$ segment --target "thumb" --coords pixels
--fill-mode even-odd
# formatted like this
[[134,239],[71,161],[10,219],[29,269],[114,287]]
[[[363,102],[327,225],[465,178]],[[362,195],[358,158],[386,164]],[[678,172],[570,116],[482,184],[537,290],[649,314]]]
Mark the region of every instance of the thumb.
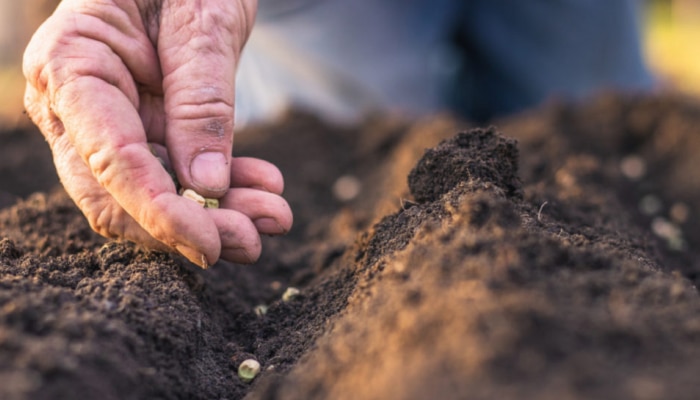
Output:
[[254,20],[255,3],[242,0],[215,0],[181,1],[164,2],[158,39],[158,49],[163,75],[164,104],[166,119],[166,129],[165,142],[172,165],[183,187],[190,188],[207,197],[221,197],[229,187],[231,158],[233,141],[235,74],[237,62]]

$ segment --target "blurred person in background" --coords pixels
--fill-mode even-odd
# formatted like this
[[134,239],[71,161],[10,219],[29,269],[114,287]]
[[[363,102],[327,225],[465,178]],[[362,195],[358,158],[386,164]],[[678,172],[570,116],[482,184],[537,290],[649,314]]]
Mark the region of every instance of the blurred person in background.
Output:
[[240,64],[237,87],[237,120],[242,121],[266,120],[288,107],[305,107],[330,120],[354,122],[368,112],[386,110],[421,116],[449,109],[475,121],[483,121],[531,107],[552,96],[579,100],[603,88],[626,90],[646,90],[652,86],[652,78],[644,64],[641,49],[639,23],[642,2],[635,0],[594,1],[578,0],[535,0],[523,1],[501,0],[261,0],[256,25]]
[[[109,0],[64,0],[35,34],[24,55],[24,72],[28,82],[25,98],[26,110],[48,140],[61,182],[96,231],[107,237],[124,238],[150,247],[175,250],[204,268],[220,258],[241,263],[255,262],[261,252],[259,234],[283,234],[291,228],[292,214],[282,196],[283,182],[279,170],[263,160],[232,157],[234,118],[237,126],[274,119],[290,107],[304,108],[334,123],[354,123],[370,113],[389,112],[418,116],[448,110],[479,121],[528,108],[553,95],[577,100],[605,87],[629,90],[649,90],[653,81],[642,61],[637,21],[638,1],[543,0],[517,1],[495,0],[259,0]],[[196,203],[177,195],[175,185],[152,151],[166,161],[183,187],[220,200],[220,209],[204,209]]]

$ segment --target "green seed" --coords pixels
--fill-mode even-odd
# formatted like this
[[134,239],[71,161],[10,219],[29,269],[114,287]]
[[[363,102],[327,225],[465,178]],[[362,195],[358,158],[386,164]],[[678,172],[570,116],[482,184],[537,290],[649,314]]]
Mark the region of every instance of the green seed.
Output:
[[205,201],[204,207],[207,208],[215,208],[213,209],[219,208],[219,200],[214,198],[205,198],[204,197]]
[[247,359],[241,363],[238,369],[238,375],[241,380],[246,383],[251,382],[257,375],[260,371],[261,366],[260,366],[259,362],[253,359]]

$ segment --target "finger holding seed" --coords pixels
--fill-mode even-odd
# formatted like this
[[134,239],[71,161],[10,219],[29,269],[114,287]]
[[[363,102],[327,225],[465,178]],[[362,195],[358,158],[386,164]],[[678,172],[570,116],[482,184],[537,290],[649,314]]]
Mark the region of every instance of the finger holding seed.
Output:
[[251,219],[261,234],[274,235],[281,235],[287,233],[291,228],[293,221],[291,210],[288,203],[281,196],[261,190],[248,188],[233,188],[228,191],[224,197],[220,199],[220,206],[223,208],[236,210],[242,213]]
[[231,187],[241,187],[252,188],[266,191],[274,194],[281,195],[284,189],[284,182],[282,174],[276,166],[269,162],[260,159],[249,157],[233,157],[231,164]]
[[262,249],[261,239],[257,228],[251,220],[245,215],[235,210],[225,209],[220,208],[206,210],[209,216],[215,221],[221,243],[221,258],[233,262],[244,264],[249,264],[255,262],[260,256]]
[[[273,164],[267,161],[261,159],[250,157],[234,157],[231,159],[230,188],[250,188],[257,189],[280,195],[284,192],[284,180],[281,171]],[[162,145],[155,143],[149,143],[149,148],[153,154],[160,160],[167,171],[171,172],[173,169],[167,149]]]
[[[259,159],[247,157],[232,158],[231,167],[231,187],[222,198],[218,199],[204,197],[192,189],[179,188],[179,195],[194,201],[206,208],[220,208],[236,210],[244,214],[252,220],[260,234],[279,235],[287,233],[291,228],[293,221],[291,210],[288,204],[280,195],[284,187],[282,175],[277,167],[270,163]],[[170,169],[169,159],[167,155],[167,151],[163,146],[152,144],[152,151],[164,164],[166,170]]]
[[[290,230],[293,222],[292,212],[288,204],[280,195],[283,189],[283,179],[279,170],[273,164],[259,159],[243,157],[231,159],[231,187],[221,199],[206,198],[192,189],[179,188],[179,194],[205,208],[229,210],[233,210],[241,214],[227,215],[218,212],[211,215],[217,223],[222,243],[221,258],[238,263],[250,263],[256,260],[259,255],[259,243],[254,240],[245,241],[245,235],[240,234],[251,230],[250,222],[243,220],[243,216],[247,217],[253,224],[258,234],[275,235],[284,234]],[[162,160],[166,171],[170,168],[169,159],[166,148],[157,144],[151,144],[152,150],[155,156]],[[234,224],[232,220],[240,221]],[[237,230],[231,227],[238,226]]]

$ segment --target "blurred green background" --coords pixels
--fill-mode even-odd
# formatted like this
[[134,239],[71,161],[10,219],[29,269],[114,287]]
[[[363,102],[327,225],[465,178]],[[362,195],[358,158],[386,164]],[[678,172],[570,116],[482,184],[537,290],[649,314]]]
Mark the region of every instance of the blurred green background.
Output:
[[[660,79],[664,87],[700,95],[700,52],[698,48],[700,41],[700,0],[639,0],[644,2],[645,11],[641,19],[645,50],[648,63]],[[58,4],[59,0],[0,0],[0,125],[4,126],[28,123],[27,117],[23,115],[22,96],[24,85],[20,64],[22,52],[33,32]]]

